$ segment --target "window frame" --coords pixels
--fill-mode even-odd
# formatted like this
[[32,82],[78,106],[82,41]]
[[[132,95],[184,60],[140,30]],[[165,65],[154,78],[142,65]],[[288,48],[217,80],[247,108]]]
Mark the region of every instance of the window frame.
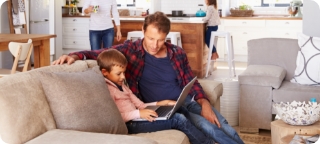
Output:
[[[275,4],[275,7],[286,7],[290,6],[289,2],[288,4]],[[269,7],[269,3],[264,3],[265,0],[261,0],[261,7]]]

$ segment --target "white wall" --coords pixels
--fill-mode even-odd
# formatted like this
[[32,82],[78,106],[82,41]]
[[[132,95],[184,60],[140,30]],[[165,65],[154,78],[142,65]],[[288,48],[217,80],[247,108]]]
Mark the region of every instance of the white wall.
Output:
[[[194,14],[201,8],[202,10],[206,10],[206,7],[205,0],[161,0],[161,11],[167,14],[171,14],[171,11],[174,10],[183,10],[183,13],[186,14]],[[218,8],[220,8],[222,0],[218,0]],[[198,6],[198,4],[203,4],[203,6]],[[225,1],[227,0],[223,0]]]

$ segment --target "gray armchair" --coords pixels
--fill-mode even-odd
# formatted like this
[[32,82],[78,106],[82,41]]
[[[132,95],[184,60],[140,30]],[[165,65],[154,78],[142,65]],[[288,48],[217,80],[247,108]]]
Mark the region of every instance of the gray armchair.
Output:
[[246,70],[239,75],[240,91],[240,100],[239,123],[240,129],[248,129],[253,130],[264,129],[271,130],[270,122],[272,121],[272,114],[276,114],[272,109],[272,102],[290,102],[294,100],[299,101],[307,101],[311,98],[314,97],[320,100],[320,87],[303,85],[292,83],[290,81],[294,74],[296,66],[296,60],[297,54],[300,49],[298,45],[298,41],[295,39],[273,38],[264,38],[260,39],[256,39],[248,41],[248,66]]

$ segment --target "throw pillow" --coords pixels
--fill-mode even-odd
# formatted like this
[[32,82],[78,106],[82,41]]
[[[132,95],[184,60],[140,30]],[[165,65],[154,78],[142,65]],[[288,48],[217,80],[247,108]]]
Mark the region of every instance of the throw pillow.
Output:
[[117,134],[127,134],[127,128],[116,105],[111,97],[103,76],[90,69],[86,71],[82,72],[67,73],[67,72],[52,73],[40,72],[40,78],[46,96],[58,129],[74,130],[90,132],[108,133]]
[[296,66],[295,74],[291,81],[291,82],[296,83],[310,85],[320,85],[320,38],[312,37],[299,33],[298,36],[298,43],[300,47],[300,51],[298,53],[296,62],[297,68]]

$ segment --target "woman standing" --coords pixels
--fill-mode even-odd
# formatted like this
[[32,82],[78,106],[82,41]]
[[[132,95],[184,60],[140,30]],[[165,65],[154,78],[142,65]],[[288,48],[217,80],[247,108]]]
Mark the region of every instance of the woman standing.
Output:
[[[207,6],[207,11],[205,19],[204,17],[203,20],[205,22],[207,22],[207,28],[205,38],[205,42],[209,49],[210,44],[211,32],[213,31],[217,31],[218,29],[218,25],[220,25],[221,24],[219,14],[217,8],[217,0],[205,0],[205,2]],[[213,60],[215,60],[220,57],[219,56],[216,50],[216,48],[213,44],[212,54],[211,59]]]
[[101,48],[101,44],[103,41],[103,46],[104,48],[113,46],[112,45],[114,40],[114,26],[112,21],[111,14],[112,12],[113,19],[117,28],[117,41],[120,41],[121,37],[120,23],[118,10],[117,9],[117,4],[116,0],[85,0],[83,7],[85,14],[89,14],[90,13],[89,36],[90,40],[91,50],[97,50]]

